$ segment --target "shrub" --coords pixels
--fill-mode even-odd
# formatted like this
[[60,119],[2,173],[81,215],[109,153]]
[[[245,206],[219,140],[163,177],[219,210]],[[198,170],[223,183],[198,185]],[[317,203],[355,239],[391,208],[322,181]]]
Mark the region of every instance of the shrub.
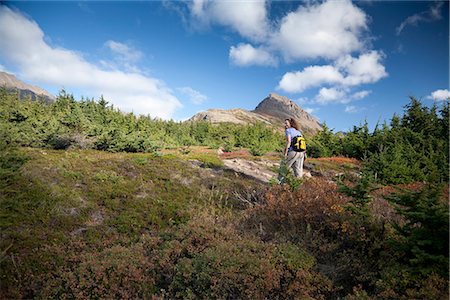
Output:
[[284,160],[280,165],[279,169],[278,170],[278,183],[282,184],[286,184],[290,187],[292,191],[297,191],[303,182],[303,178],[296,178],[293,173],[291,168],[288,168]]
[[17,175],[17,172],[27,159],[23,154],[18,151],[17,147],[12,140],[11,134],[9,130],[0,124],[0,189],[5,187],[14,181]]
[[[333,282],[334,286],[343,288],[332,297],[341,297],[351,292],[354,287],[360,285],[369,291],[373,291],[374,285],[381,269],[391,261],[392,257],[382,251],[386,245],[383,225],[354,213],[345,209],[346,206],[351,205],[351,200],[339,192],[337,185],[322,178],[312,178],[301,185],[299,189],[294,191],[288,186],[274,186],[265,194],[265,203],[254,206],[247,211],[246,225],[255,230],[265,240],[289,241],[306,248],[316,257],[319,271]],[[363,209],[367,215],[367,210]]]
[[146,258],[142,244],[138,243],[132,246],[121,246],[117,245],[100,251],[84,251],[80,253],[76,253],[72,251],[68,251],[67,264],[45,276],[46,281],[42,282],[43,286],[37,295],[42,298],[55,298],[102,299],[106,298],[135,299],[150,298],[155,291],[155,281],[149,274],[148,270],[153,268],[149,260]]
[[305,298],[324,299],[332,289],[329,281],[313,270],[316,261],[303,249],[290,243],[277,246],[270,243],[264,243],[248,235],[242,236],[228,223],[217,223],[217,217],[201,213],[177,231],[168,231],[158,239],[158,246],[150,249],[149,256],[155,259],[156,268],[154,272],[158,275],[158,286],[163,288],[165,296],[169,298],[198,299],[258,299],[277,298],[281,296],[285,298],[294,298],[300,295]]

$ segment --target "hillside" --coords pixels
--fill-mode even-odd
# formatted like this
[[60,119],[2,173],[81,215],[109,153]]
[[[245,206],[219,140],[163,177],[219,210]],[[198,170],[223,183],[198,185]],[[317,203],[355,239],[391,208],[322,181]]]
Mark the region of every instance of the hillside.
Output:
[[[382,239],[373,244],[372,237],[381,238],[376,228],[369,229],[361,236],[358,227],[347,227],[355,220],[343,210],[351,199],[338,192],[338,186],[331,179],[337,175],[353,177],[360,168],[359,161],[348,159],[313,159],[308,162],[313,177],[302,184],[300,193],[295,193],[289,185],[270,186],[241,173],[227,168],[223,161],[233,159],[275,162],[280,158],[270,155],[256,159],[244,152],[218,155],[216,150],[200,147],[187,150],[168,150],[158,154],[111,153],[89,150],[63,151],[23,148],[14,154],[26,159],[15,174],[0,188],[2,217],[1,261],[2,299],[56,298],[187,299],[197,298],[204,299],[292,299],[298,296],[315,299],[334,299],[346,296],[356,300],[365,292],[358,284],[369,284],[368,278],[378,278],[373,269],[375,264],[385,269],[395,256],[387,247],[382,254],[375,254]],[[398,220],[392,209],[381,196],[387,192],[375,193],[371,212],[384,222]],[[446,280],[431,276],[433,290],[412,290],[418,298],[436,299],[446,294]],[[379,296],[400,295],[387,283],[378,290]]]
[[222,109],[209,109],[206,111],[198,113],[190,119],[192,121],[207,120],[213,123],[221,123],[226,122],[240,124],[253,124],[257,122],[262,122],[276,127],[283,128],[283,123],[286,118],[295,118],[299,123],[301,130],[308,134],[314,134],[322,130],[322,126],[315,118],[305,111],[294,102],[286,97],[285,97],[272,93],[260,102],[253,111],[249,111],[242,109],[220,110]]
[[18,79],[13,75],[5,72],[0,72],[0,86],[12,91],[17,91],[20,99],[25,99],[29,97],[33,100],[35,100],[41,97],[47,102],[51,102],[55,101],[55,97],[47,91],[39,87],[30,85]]
[[[302,180],[294,179],[280,164],[284,139],[281,133],[262,123],[244,125],[228,123],[162,121],[117,111],[104,100],[76,101],[72,95],[61,93],[56,102],[46,105],[38,101],[19,101],[17,97],[2,90],[0,96],[0,255],[1,299],[294,299],[299,297],[309,299],[445,299],[448,294],[448,203],[448,102],[441,108],[428,109],[413,97],[402,118],[394,116],[391,123],[370,132],[366,123],[341,136],[325,128],[307,141],[306,177]],[[276,181],[278,173],[284,178],[283,183]]]
[[[313,269],[315,261],[305,250],[289,244],[265,243],[250,230],[242,231],[238,228],[246,223],[239,216],[247,204],[242,200],[251,195],[257,200],[268,189],[261,182],[227,169],[214,151],[198,148],[187,154],[170,151],[158,156],[151,154],[114,154],[96,151],[64,151],[29,149],[21,149],[19,154],[27,159],[14,183],[6,190],[1,190],[2,199],[2,250],[1,271],[2,285],[1,298],[58,298],[62,297],[91,298],[146,298],[154,294],[171,298],[186,298],[189,294],[205,297],[240,295],[259,298],[265,294],[279,294],[276,281],[285,280],[294,284],[297,279],[289,278],[291,270],[303,270],[320,277]],[[194,274],[206,277],[195,283]],[[237,273],[234,265],[247,271]],[[222,284],[210,287],[219,278]],[[276,265],[268,264],[270,260],[280,261]],[[253,285],[254,280],[261,281],[261,285]],[[286,274],[278,273],[285,268]],[[203,262],[211,264],[208,269]],[[318,292],[311,289],[312,296]],[[295,265],[288,263],[293,258]],[[246,283],[235,277],[240,276]],[[324,279],[323,286],[329,283]]]

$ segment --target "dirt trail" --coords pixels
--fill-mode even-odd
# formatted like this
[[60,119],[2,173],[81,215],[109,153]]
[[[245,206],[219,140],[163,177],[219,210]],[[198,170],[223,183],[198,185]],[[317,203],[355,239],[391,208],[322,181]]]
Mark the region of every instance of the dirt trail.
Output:
[[[223,159],[225,167],[232,170],[252,177],[263,182],[267,183],[272,179],[277,180],[278,175],[277,171],[280,165],[280,162],[275,162],[271,160],[266,160],[262,159],[257,161],[250,160],[243,158],[234,158],[230,159]],[[304,167],[304,177],[308,178],[312,177],[311,172],[308,171],[309,168],[306,164]]]
[[227,168],[235,171],[255,178],[259,180],[265,182],[269,182],[272,178],[276,179],[277,175],[278,174],[271,170],[279,168],[279,164],[268,160],[255,161],[239,158],[235,158],[231,159],[223,159],[224,164]]

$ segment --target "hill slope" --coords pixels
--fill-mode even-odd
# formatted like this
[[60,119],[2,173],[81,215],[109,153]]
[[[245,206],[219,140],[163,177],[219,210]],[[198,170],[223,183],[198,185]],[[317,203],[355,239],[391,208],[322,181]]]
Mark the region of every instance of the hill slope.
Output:
[[0,87],[4,87],[8,90],[17,90],[19,93],[19,99],[23,99],[31,96],[32,100],[36,100],[39,97],[43,97],[46,102],[53,102],[55,99],[55,97],[47,91],[39,87],[30,85],[18,79],[14,75],[4,72],[0,72]]
[[[349,199],[339,192],[336,184],[326,177],[316,176],[304,182],[297,193],[288,185],[269,186],[225,168],[214,149],[197,148],[188,153],[175,150],[158,155],[148,154],[112,153],[97,151],[63,151],[23,148],[17,151],[0,152],[3,159],[0,168],[0,185],[0,227],[2,235],[0,242],[0,277],[2,281],[0,299],[70,299],[295,299],[299,297],[310,299],[368,299],[373,293],[373,299],[403,299],[406,292],[403,284],[415,284],[406,291],[416,299],[444,299],[448,294],[448,277],[439,277],[434,274],[411,281],[411,277],[402,277],[396,282],[399,266],[396,262],[398,251],[389,250],[388,237],[380,234],[375,223],[353,223],[381,220],[388,225],[396,216],[385,202],[376,201],[371,208],[375,218],[356,219],[345,211]],[[312,159],[310,163],[321,169],[339,168],[338,172],[358,168],[353,159]],[[28,158],[20,166],[15,155]],[[10,168],[16,171],[5,176]],[[370,285],[377,282],[377,291]]]

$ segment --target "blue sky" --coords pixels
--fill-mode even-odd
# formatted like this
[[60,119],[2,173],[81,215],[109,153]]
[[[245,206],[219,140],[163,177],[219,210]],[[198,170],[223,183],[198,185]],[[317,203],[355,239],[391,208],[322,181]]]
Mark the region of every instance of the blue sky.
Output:
[[0,1],[0,70],[12,73],[25,82],[42,87],[55,95],[62,87],[79,99],[81,95],[98,99],[101,94],[119,109],[166,119],[185,120],[197,112],[211,108],[242,108],[251,110],[272,91],[288,97],[336,131],[345,131],[367,120],[372,129],[378,121],[390,120],[394,113],[401,114],[411,95],[430,105],[449,100],[449,1],[443,1],[260,1],[218,1],[196,0],[192,1]]

